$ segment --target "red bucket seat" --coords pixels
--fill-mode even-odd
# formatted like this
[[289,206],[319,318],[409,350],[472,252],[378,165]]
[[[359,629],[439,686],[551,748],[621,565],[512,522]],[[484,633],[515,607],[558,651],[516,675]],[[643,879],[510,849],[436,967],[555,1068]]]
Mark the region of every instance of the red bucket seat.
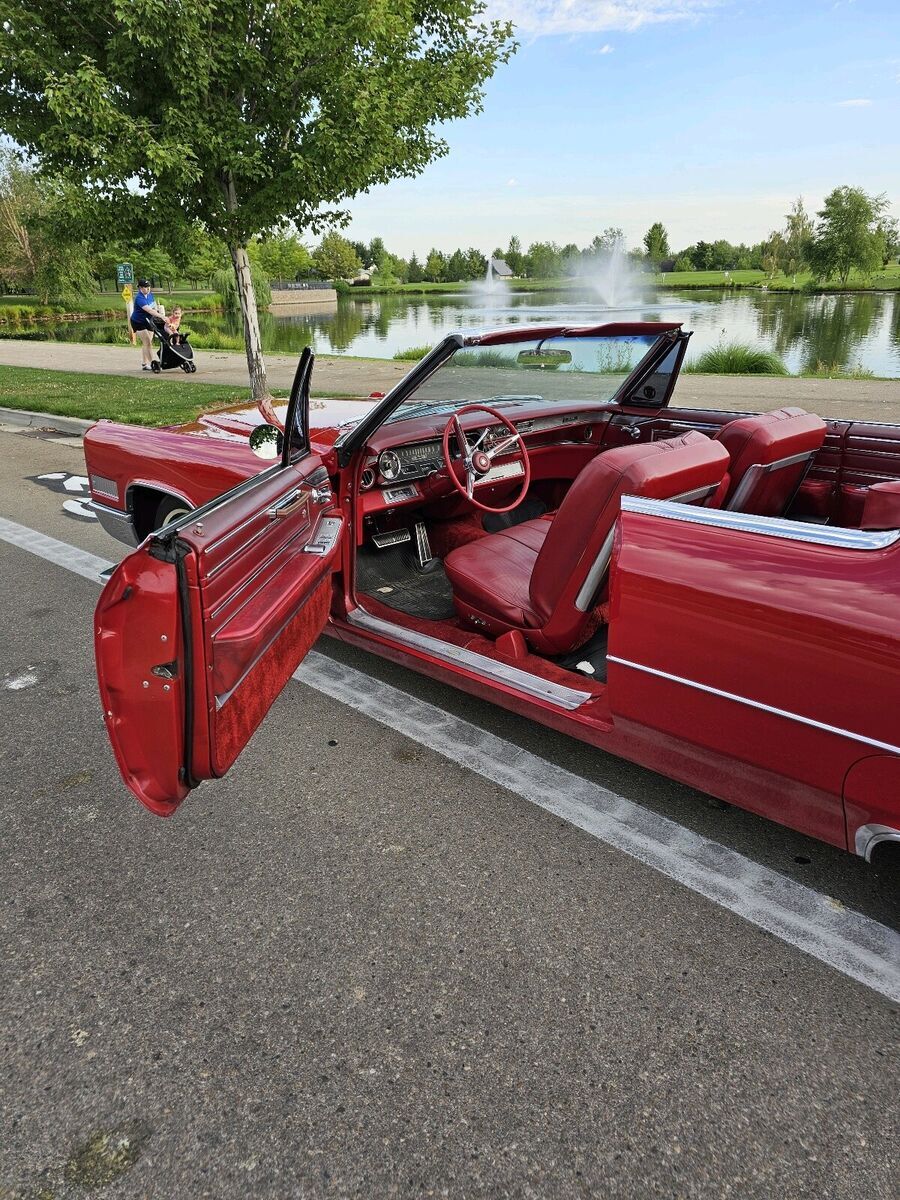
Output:
[[596,623],[595,609],[606,597],[614,530],[623,494],[701,503],[717,491],[725,475],[729,456],[723,445],[694,430],[677,438],[617,448],[599,454],[579,474],[553,518],[530,520],[457,548],[444,559],[444,567],[452,585],[457,614],[465,621],[495,636],[517,628],[533,648],[548,655],[564,654],[585,642]]
[[793,498],[814,457],[824,442],[827,427],[821,418],[796,407],[787,407],[771,412],[737,419],[723,426],[715,438],[728,450],[730,458],[729,480],[723,497],[714,502],[727,509],[764,516],[782,516]]

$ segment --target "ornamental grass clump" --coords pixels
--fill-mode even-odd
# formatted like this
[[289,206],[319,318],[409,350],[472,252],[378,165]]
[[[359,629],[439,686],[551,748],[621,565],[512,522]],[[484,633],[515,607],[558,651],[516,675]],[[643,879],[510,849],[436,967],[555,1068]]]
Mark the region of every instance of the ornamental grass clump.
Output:
[[788,376],[789,372],[783,360],[775,353],[739,343],[733,342],[719,345],[706,351],[696,359],[686,365],[685,370],[690,373],[733,375],[755,375]]

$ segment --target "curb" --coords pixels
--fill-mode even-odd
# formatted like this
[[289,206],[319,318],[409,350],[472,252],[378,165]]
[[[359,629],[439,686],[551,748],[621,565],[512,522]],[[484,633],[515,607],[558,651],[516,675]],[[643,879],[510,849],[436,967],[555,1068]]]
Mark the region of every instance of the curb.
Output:
[[17,426],[24,428],[36,428],[51,427],[62,432],[76,436],[83,436],[97,421],[57,415],[52,413],[13,409],[0,406],[0,423]]

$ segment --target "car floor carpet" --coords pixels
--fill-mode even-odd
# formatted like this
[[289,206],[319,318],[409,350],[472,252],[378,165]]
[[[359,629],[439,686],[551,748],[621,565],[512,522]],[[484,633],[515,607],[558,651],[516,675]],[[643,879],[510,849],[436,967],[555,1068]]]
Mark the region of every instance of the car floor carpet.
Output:
[[606,682],[607,670],[608,625],[600,626],[585,644],[567,654],[553,659],[559,666],[590,678],[597,682]]
[[420,573],[415,564],[415,556],[410,543],[381,549],[364,547],[358,551],[356,562],[356,591],[372,595],[385,605],[407,614],[433,620],[451,619],[455,614],[450,583],[439,560],[432,560],[432,570]]

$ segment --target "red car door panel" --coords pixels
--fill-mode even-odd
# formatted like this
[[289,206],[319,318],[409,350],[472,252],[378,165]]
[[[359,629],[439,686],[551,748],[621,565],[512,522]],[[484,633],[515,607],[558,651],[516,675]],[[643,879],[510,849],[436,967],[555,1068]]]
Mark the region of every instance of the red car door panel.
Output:
[[98,674],[110,738],[125,781],[148,808],[164,816],[174,811],[196,782],[225,775],[326,623],[343,522],[326,487],[321,492],[306,482],[312,473],[322,476],[320,459],[310,455],[301,465],[268,471],[235,489],[235,493],[194,512],[188,520],[152,538],[119,565],[101,596],[95,625]]
[[895,622],[900,590],[900,545],[879,549],[847,548],[763,535],[743,529],[709,526],[628,510],[622,516],[612,578],[608,676],[610,705],[615,722],[668,737],[705,761],[742,805],[838,845],[846,843],[841,798],[845,773],[863,754],[898,745],[896,717],[900,700],[900,631]]

